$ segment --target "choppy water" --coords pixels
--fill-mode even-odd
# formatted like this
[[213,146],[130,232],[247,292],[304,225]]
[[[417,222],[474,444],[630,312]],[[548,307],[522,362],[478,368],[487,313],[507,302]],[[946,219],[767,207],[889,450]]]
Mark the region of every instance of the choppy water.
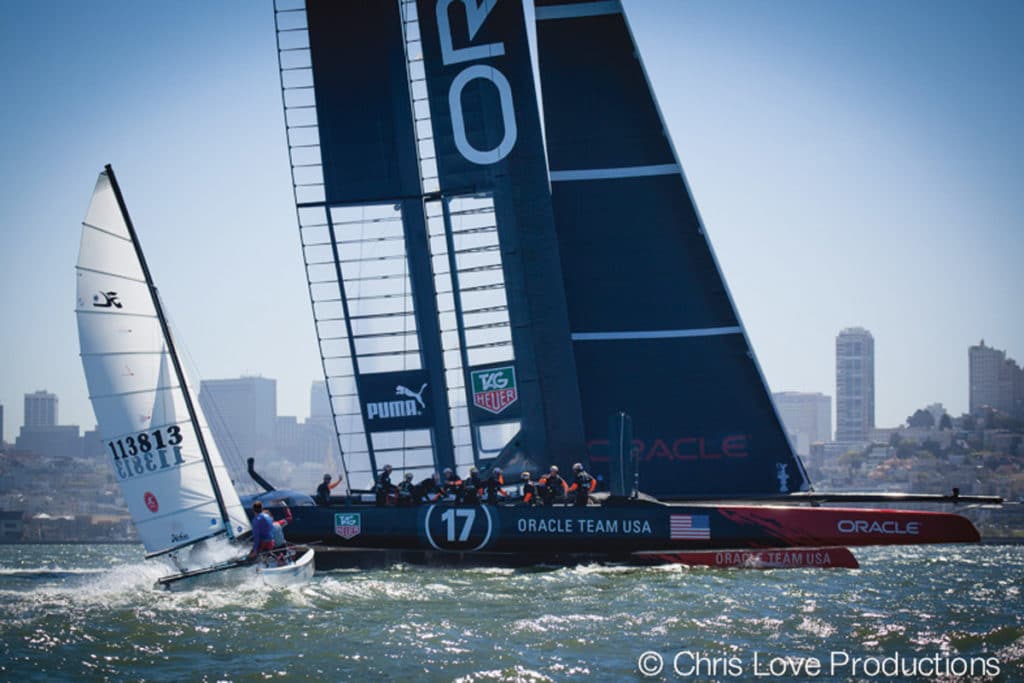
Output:
[[[134,546],[6,546],[0,560],[0,679],[20,682],[39,680],[314,680],[475,681],[508,680],[753,680],[757,673],[770,674],[771,657],[817,657],[824,667],[816,680],[888,680],[894,677],[872,667],[898,656],[925,668],[973,665],[976,679],[997,672],[996,680],[1024,680],[1024,547],[918,547],[857,550],[862,570],[739,570],[591,567],[523,570],[398,567],[388,570],[322,572],[306,587],[271,592],[257,585],[174,594],[156,591],[151,585],[167,568],[141,559],[142,549]],[[661,656],[665,668],[650,679],[643,677],[637,659],[648,650]],[[760,680],[807,680],[806,670],[780,669]],[[855,673],[841,655],[864,660]],[[642,666],[655,666],[658,658],[648,655]],[[837,669],[828,669],[838,651]]]

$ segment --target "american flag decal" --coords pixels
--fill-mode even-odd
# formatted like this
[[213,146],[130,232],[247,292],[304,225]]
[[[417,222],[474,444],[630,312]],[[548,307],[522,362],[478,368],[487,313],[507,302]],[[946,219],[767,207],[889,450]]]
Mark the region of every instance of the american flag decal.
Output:
[[709,516],[705,515],[670,515],[670,539],[687,539],[710,540],[711,536],[710,531]]

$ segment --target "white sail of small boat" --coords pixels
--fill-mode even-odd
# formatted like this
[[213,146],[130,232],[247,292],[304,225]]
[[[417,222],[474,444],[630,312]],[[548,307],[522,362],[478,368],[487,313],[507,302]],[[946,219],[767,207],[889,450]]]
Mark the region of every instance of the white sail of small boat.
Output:
[[132,518],[149,557],[166,554],[224,534],[231,542],[250,531],[250,524],[182,366],[147,265],[111,167],[107,166],[99,175],[83,225],[77,272],[77,315],[82,362],[104,446]]

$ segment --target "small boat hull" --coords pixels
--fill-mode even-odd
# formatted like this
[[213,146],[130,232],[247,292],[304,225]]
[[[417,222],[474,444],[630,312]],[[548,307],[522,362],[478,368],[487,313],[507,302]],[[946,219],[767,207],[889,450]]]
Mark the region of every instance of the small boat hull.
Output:
[[257,567],[256,572],[265,585],[278,587],[298,585],[306,583],[313,577],[315,569],[314,557],[316,553],[311,548],[304,551],[295,562],[281,566],[265,567]]
[[219,565],[162,577],[156,583],[156,587],[173,591],[185,591],[204,588],[228,588],[260,580],[265,585],[276,587],[298,585],[308,582],[315,573],[314,550],[306,547],[296,561],[285,565],[268,567],[260,565],[246,558],[224,563]]

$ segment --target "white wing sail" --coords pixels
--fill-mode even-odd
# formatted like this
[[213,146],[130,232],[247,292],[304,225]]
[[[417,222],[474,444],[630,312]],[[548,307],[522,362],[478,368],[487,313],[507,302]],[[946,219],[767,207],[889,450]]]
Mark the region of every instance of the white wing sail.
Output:
[[[250,525],[193,393],[189,393],[198,424],[190,419],[183,388],[177,378],[151,289],[108,173],[100,173],[83,226],[77,273],[77,315],[81,354],[91,399],[108,458],[146,550],[151,554],[166,552],[224,532],[232,538],[248,530]],[[209,468],[204,460],[196,429],[203,430]],[[219,506],[211,472],[221,495],[226,519]]]

